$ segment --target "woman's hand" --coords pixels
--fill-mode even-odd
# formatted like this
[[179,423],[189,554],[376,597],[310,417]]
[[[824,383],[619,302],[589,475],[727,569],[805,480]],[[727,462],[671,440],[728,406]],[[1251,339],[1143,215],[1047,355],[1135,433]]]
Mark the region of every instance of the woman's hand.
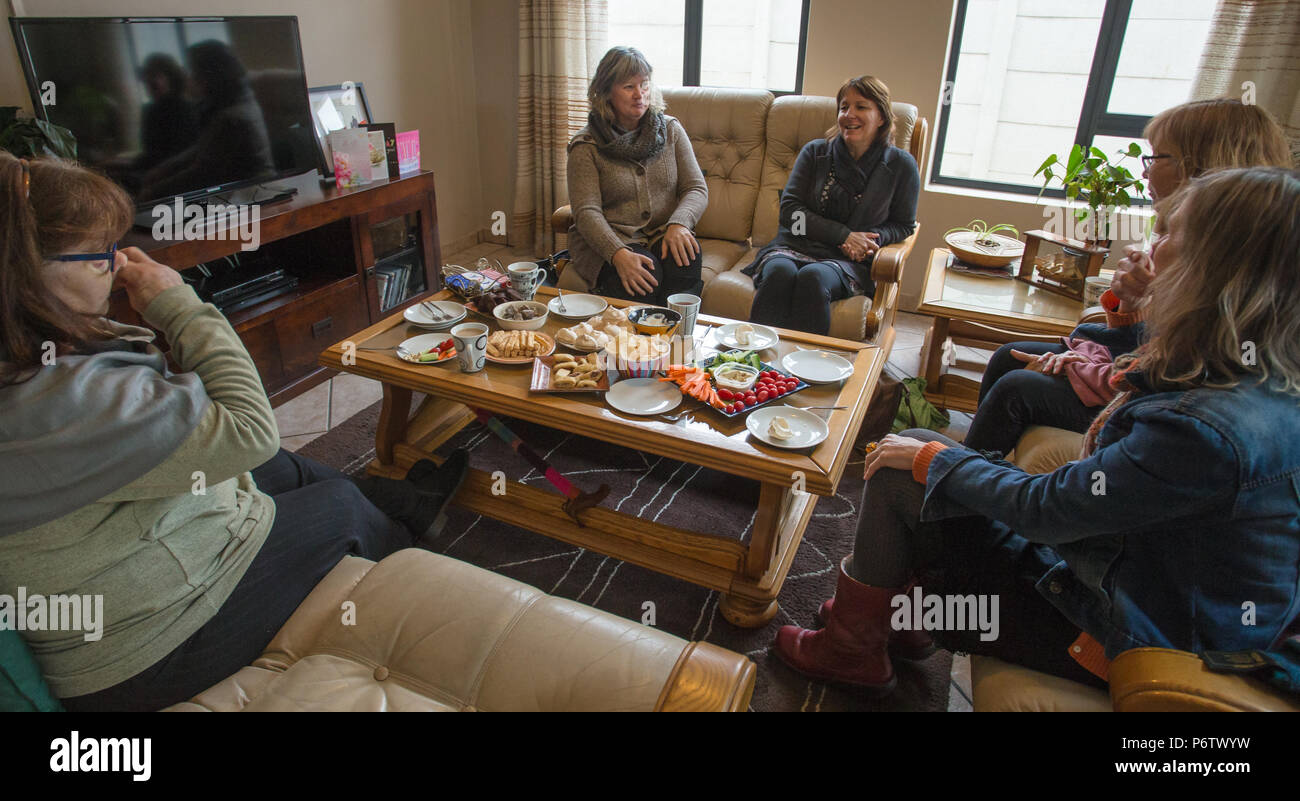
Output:
[[865,457],[864,479],[869,479],[881,468],[890,468],[911,471],[916,455],[927,443],[917,439],[891,434],[879,441],[874,448],[869,450]]
[[840,249],[851,259],[856,262],[862,261],[879,249],[879,234],[868,232],[851,232],[844,242],[840,245]]
[[653,273],[654,262],[650,257],[635,252],[629,248],[625,247],[617,251],[613,257],[613,264],[617,271],[624,288],[631,295],[646,295],[651,293],[657,284],[657,280]]
[[678,266],[685,268],[700,251],[700,247],[693,233],[684,226],[677,224],[670,224],[662,241],[661,258],[666,260],[670,251]]
[[1009,352],[1013,358],[1026,363],[1025,369],[1035,372],[1055,375],[1060,374],[1067,364],[1073,362],[1084,362],[1088,360],[1082,355],[1073,351],[1066,351],[1062,353],[1049,353],[1038,355],[1030,354],[1013,349]]
[[1117,267],[1112,280],[1111,290],[1120,301],[1119,311],[1129,313],[1140,305],[1147,292],[1149,285],[1155,276],[1150,255],[1136,245],[1130,245],[1125,248],[1125,255]]
[[183,281],[178,271],[155,261],[137,247],[127,247],[119,251],[126,256],[126,262],[116,273],[116,283],[126,290],[130,304],[135,311],[142,314],[159,294],[170,288],[183,285]]

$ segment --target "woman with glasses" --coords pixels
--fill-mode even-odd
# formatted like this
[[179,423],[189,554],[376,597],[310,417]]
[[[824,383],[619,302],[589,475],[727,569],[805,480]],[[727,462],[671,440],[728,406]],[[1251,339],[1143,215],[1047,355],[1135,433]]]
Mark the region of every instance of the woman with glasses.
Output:
[[[978,409],[964,442],[975,450],[1010,452],[1030,425],[1042,425],[1082,433],[1114,393],[1107,383],[1113,360],[1136,349],[1144,334],[1141,309],[1156,271],[1149,254],[1138,245],[1129,245],[1117,266],[1111,289],[1101,297],[1108,323],[1081,325],[1060,343],[1016,342],[1000,347],[989,361],[980,388]],[[1231,167],[1292,165],[1288,142],[1279,124],[1263,109],[1232,98],[1190,102],[1162,112],[1150,120],[1142,134],[1154,151],[1143,158],[1143,174],[1158,214],[1189,180],[1212,170]]]
[[[253,361],[221,312],[198,298],[177,272],[136,249],[114,247],[131,225],[133,206],[124,191],[110,180],[70,162],[53,159],[22,161],[0,150],[0,500],[0,594],[100,596],[103,600],[102,637],[90,640],[83,631],[23,631],[51,688],[69,710],[155,710],[190,698],[252,662],[315,585],[348,553],[376,560],[438,530],[441,510],[466,473],[465,454],[451,457],[442,468],[423,461],[402,481],[370,479],[355,484],[338,472],[280,449],[276,422]],[[108,319],[110,291],[119,286],[145,322],[163,334],[171,353],[159,350],[152,331]]]

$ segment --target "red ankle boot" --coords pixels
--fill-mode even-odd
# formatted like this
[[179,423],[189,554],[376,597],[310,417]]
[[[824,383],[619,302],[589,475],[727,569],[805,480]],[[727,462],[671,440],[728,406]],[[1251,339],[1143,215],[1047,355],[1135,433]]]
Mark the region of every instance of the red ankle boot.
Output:
[[773,646],[777,656],[789,666],[813,678],[866,688],[881,693],[892,692],[897,682],[887,651],[891,631],[892,599],[900,591],[895,588],[880,588],[862,584],[849,577],[845,569],[847,558],[841,562],[834,609],[824,629],[815,631],[789,626],[781,627]]
[[[889,650],[891,656],[908,661],[922,661],[935,653],[938,649],[932,638],[923,630],[893,630],[890,637]],[[816,625],[823,627],[830,618],[835,601],[832,597],[823,602],[815,615],[814,621]],[[916,582],[914,581],[901,591],[901,594],[910,594]]]

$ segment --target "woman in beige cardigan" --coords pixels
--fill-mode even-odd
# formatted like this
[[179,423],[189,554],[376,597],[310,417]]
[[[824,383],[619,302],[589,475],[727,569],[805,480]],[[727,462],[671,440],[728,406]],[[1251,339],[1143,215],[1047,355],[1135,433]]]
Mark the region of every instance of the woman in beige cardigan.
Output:
[[[371,478],[355,483],[337,471],[280,449],[276,421],[253,361],[221,311],[201,301],[176,271],[135,249],[114,246],[130,226],[133,208],[125,192],[105,177],[55,158],[22,161],[0,150],[0,503],[0,595],[100,597],[103,605],[95,631],[26,630],[22,633],[52,690],[70,711],[152,711],[190,698],[253,661],[312,588],[348,553],[376,560],[438,530],[441,511],[466,472],[464,452],[443,463],[420,462],[403,481]],[[165,336],[176,373],[148,330],[106,318],[113,287],[120,287],[144,321]]]
[[651,66],[636,48],[614,47],[603,56],[589,89],[589,124],[575,135],[568,146],[568,191],[575,222],[570,237],[571,267],[590,290],[605,296],[665,305],[667,296],[684,292],[698,295],[702,289],[700,247],[692,231],[707,206],[707,188],[687,135],[678,120],[663,114],[663,105],[652,100]]

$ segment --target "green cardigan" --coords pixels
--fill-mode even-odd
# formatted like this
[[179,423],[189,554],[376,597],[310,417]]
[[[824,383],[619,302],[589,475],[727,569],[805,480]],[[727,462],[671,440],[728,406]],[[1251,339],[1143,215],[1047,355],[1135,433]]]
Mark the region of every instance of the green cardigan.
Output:
[[[102,595],[103,604],[102,638],[88,642],[83,631],[22,631],[55,694],[66,699],[112,687],[158,662],[212,618],[233,590],[267,538],[276,512],[272,498],[258,491],[248,471],[271,458],[279,448],[278,428],[254,363],[225,318],[215,307],[201,302],[190,287],[182,285],[162,292],[142,314],[145,321],[163,333],[182,372],[197,374],[209,400],[196,425],[168,457],[119,489],[39,526],[0,537],[0,592],[15,597],[20,586],[27,594]],[[65,403],[76,410],[79,398],[44,398],[45,403]],[[204,492],[196,493],[197,472],[203,473]],[[45,482],[58,482],[59,476],[42,476]]]

